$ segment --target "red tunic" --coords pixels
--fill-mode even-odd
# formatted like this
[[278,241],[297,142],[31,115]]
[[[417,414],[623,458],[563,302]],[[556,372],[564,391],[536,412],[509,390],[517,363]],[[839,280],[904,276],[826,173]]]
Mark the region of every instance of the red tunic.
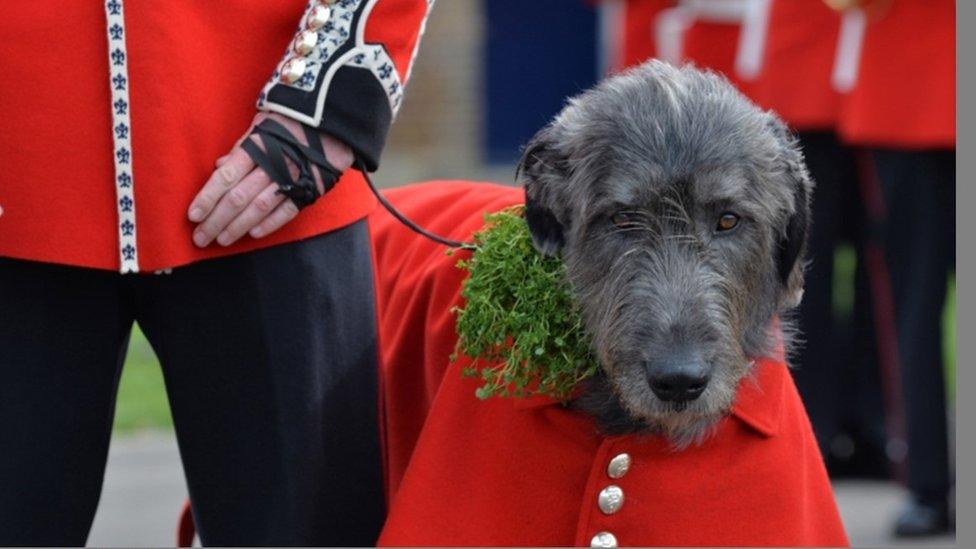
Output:
[[611,68],[616,71],[642,63],[657,56],[654,34],[654,24],[660,12],[674,4],[674,0],[624,0],[617,20],[612,22],[618,35],[618,40],[615,45],[621,49],[612,56],[617,60],[618,65]]
[[894,0],[889,4],[879,1],[876,14],[870,17],[865,34],[857,82],[846,101],[840,127],[841,135],[852,144],[882,147],[914,149],[955,148],[955,3],[951,0]]
[[694,23],[686,32],[682,51],[684,61],[691,61],[697,66],[714,70],[723,74],[739,89],[748,95],[750,91],[751,84],[739,77],[735,71],[735,61],[738,48],[741,29],[737,24],[700,21]]
[[[456,339],[452,307],[461,303],[458,291],[464,272],[453,267],[459,256],[445,256],[443,247],[416,236],[381,210],[369,217],[376,265],[386,472],[390,514],[379,543],[383,545],[589,545],[595,534],[609,532],[623,545],[847,545],[847,541],[810,425],[791,378],[781,358],[760,359],[753,378],[742,383],[732,415],[721,422],[715,435],[701,446],[675,453],[661,438],[633,436],[600,437],[591,418],[543,398],[477,400],[474,395],[479,380],[461,378],[462,364],[448,365]],[[464,240],[483,224],[482,214],[522,201],[522,190],[492,185],[444,182],[393,190],[388,196],[408,216],[436,233]],[[624,490],[623,508],[607,516],[597,508],[598,493],[612,483]],[[629,472],[617,481],[606,476],[609,459],[626,452],[633,458]]]
[[[454,267],[460,255],[447,256],[445,247],[417,235],[392,218],[384,209],[378,208],[368,219],[373,247],[378,331],[380,347],[381,396],[385,459],[388,497],[396,491],[440,384],[455,341],[454,318],[448,311],[458,303],[458,293],[466,272]],[[524,202],[522,189],[487,184],[479,185],[454,182],[433,182],[396,189],[384,193],[411,217],[420,214],[416,221],[432,232],[465,240],[483,225],[483,214]]]
[[618,42],[622,51],[613,57],[620,60],[620,69],[635,65],[654,57],[673,63],[693,62],[697,66],[714,70],[725,75],[743,92],[750,94],[751,83],[740,77],[734,69],[740,41],[741,19],[745,14],[727,16],[726,21],[709,17],[708,11],[710,7],[718,7],[722,12],[720,3],[727,0],[710,0],[695,7],[676,0],[625,0],[622,16],[618,24],[623,38]]
[[[5,2],[0,23],[0,61],[4,82],[0,87],[0,165],[4,166],[0,179],[0,256],[124,271],[152,271],[312,236],[360,220],[374,207],[374,200],[358,173],[350,171],[328,194],[275,234],[257,240],[247,237],[227,248],[215,245],[200,250],[191,243],[193,225],[186,217],[187,206],[214,169],[214,161],[233,147],[256,113],[255,102],[300,27],[305,26],[306,0],[179,2],[125,1],[108,0],[47,3]],[[346,32],[349,46],[356,40],[372,54],[379,47],[393,66],[382,74],[403,86],[428,7],[426,0],[343,0],[331,7],[334,33]],[[345,94],[349,110],[390,120],[389,106],[372,104],[362,91],[370,77],[357,79],[355,88],[336,77],[330,90],[328,78],[318,82],[337,102]],[[333,123],[341,118],[329,113],[316,124],[356,147],[362,139]],[[330,58],[326,49],[312,52],[322,66],[355,64],[356,57]],[[339,22],[346,11],[361,15],[347,31]],[[369,66],[372,57],[345,72],[383,69],[382,65]],[[393,91],[380,91],[382,103],[399,101]],[[268,101],[262,107],[283,112],[283,107]],[[326,39],[330,26],[319,31]]]
[[753,98],[762,108],[772,109],[795,129],[804,131],[832,129],[835,125],[841,108],[841,95],[835,90],[831,80],[835,64],[841,17],[821,0],[773,0],[770,10],[762,69],[753,88]]

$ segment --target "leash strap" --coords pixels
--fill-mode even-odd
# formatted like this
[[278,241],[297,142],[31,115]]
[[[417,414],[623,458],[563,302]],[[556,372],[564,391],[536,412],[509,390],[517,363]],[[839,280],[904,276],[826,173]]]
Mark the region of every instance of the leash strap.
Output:
[[428,239],[451,248],[457,248],[475,251],[478,247],[472,242],[465,242],[453,240],[433,233],[421,227],[401,212],[381,193],[372,180],[365,166],[362,161],[357,160],[356,166],[362,173],[369,187],[380,203],[386,210],[405,226],[420,235]]
[[[261,167],[279,187],[277,192],[289,198],[300,210],[315,202],[320,196],[334,187],[341,174],[326,158],[320,137],[314,129],[303,125],[304,132],[308,145],[300,143],[297,138],[281,124],[271,119],[267,119],[253,129],[251,135],[257,136],[265,147],[263,151],[254,139],[245,139],[241,146],[257,165]],[[298,178],[292,178],[286,157],[299,169]],[[318,172],[323,184],[323,192],[319,192],[313,172],[313,166]]]

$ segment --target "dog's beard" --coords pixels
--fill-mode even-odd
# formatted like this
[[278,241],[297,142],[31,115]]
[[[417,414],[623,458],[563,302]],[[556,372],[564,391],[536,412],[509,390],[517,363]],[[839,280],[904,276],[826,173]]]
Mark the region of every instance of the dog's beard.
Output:
[[645,425],[648,431],[663,434],[675,447],[682,448],[703,442],[712,432],[716,424],[730,412],[733,399],[726,396],[730,392],[724,387],[719,386],[712,381],[699,398],[692,401],[674,402],[661,400],[648,391],[637,399],[624,395],[619,396],[621,403],[627,412]]
[[[730,413],[739,381],[749,372],[750,362],[742,358],[738,358],[730,365],[716,367],[708,386],[698,399],[680,403],[663,401],[653,394],[640,368],[604,368],[597,377],[586,384],[580,398],[573,405],[595,417],[602,431],[608,434],[636,433],[662,435],[678,450],[704,442],[714,431],[719,422]],[[613,371],[615,375],[608,375],[606,371]]]

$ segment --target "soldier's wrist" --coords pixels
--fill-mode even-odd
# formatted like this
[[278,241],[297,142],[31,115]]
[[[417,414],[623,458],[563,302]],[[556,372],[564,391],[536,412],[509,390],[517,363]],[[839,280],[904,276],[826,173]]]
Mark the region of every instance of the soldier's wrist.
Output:
[[343,142],[332,136],[324,132],[320,132],[323,146],[326,157],[333,166],[337,168],[340,172],[344,172],[352,166],[354,161],[354,154],[351,148]]

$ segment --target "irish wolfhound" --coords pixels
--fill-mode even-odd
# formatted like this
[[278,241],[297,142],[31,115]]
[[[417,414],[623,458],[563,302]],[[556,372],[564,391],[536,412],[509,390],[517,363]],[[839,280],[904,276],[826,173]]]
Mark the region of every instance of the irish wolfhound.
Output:
[[[546,254],[560,253],[603,370],[586,388],[576,405],[596,416],[607,432],[663,431],[681,445],[701,438],[731,407],[737,384],[750,371],[750,357],[764,356],[776,342],[775,320],[797,305],[802,294],[804,251],[812,183],[794,138],[776,115],[758,109],[720,76],[691,67],[679,68],[655,61],[608,80],[575,98],[527,145],[517,173],[526,193],[526,215],[537,249]],[[778,323],[788,333],[788,322]]]

